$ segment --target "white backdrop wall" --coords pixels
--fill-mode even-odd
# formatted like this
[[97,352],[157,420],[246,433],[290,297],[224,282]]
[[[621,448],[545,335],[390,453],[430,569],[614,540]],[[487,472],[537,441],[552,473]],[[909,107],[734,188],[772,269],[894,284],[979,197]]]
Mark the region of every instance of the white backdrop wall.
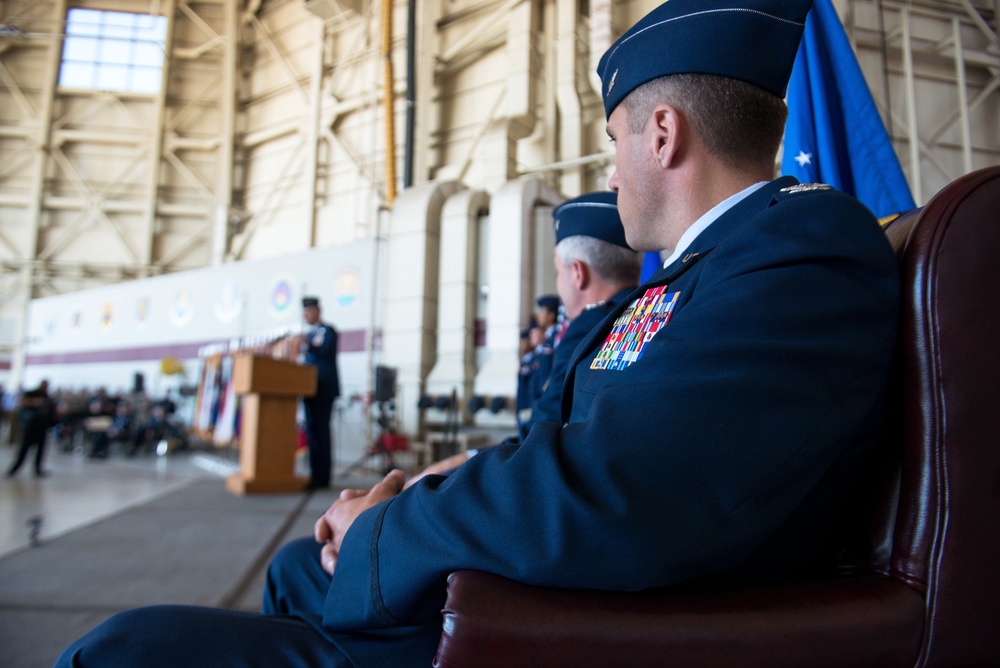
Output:
[[[320,296],[323,320],[334,325],[339,333],[339,364],[343,395],[335,412],[334,434],[339,438],[337,458],[343,461],[360,458],[368,435],[365,405],[350,398],[371,390],[372,359],[378,352],[378,333],[374,326],[376,242],[367,240],[280,257],[230,263],[32,300],[28,310],[25,387],[32,387],[45,377],[53,388],[71,389],[104,387],[113,392],[131,389],[137,372],[143,375],[147,394],[155,397],[184,383],[196,385],[200,373],[199,350],[208,345],[225,345],[236,339],[271,336],[302,327],[300,299],[305,294]],[[160,362],[170,356],[184,362],[184,376],[163,376]]]

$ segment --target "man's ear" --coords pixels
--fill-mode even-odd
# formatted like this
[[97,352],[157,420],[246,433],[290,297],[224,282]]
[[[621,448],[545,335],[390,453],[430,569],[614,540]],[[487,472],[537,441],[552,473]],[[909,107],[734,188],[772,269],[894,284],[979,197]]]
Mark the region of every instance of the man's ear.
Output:
[[574,259],[571,266],[573,274],[574,285],[577,290],[581,291],[587,288],[591,280],[589,266],[578,259]]
[[657,163],[664,169],[673,166],[680,155],[681,147],[685,139],[686,124],[682,115],[677,108],[667,104],[660,104],[655,107],[649,123],[651,135],[650,139]]

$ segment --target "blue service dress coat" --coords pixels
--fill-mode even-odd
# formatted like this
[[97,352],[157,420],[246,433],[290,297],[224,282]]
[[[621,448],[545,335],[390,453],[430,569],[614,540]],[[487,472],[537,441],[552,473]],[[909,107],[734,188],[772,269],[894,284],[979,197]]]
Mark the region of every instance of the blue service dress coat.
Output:
[[860,456],[879,436],[899,307],[898,266],[873,216],[855,200],[836,192],[796,186],[794,179],[778,179],[745,198],[707,227],[679,259],[630,294],[578,347],[566,379],[560,422],[537,422],[521,445],[500,445],[481,452],[448,477],[427,476],[401,494],[360,514],[345,536],[332,579],[319,568],[319,545],[307,538],[287,544],[272,561],[265,596],[265,615],[206,608],[153,607],[120,613],[65,650],[58,665],[247,665],[428,666],[440,636],[447,575],[456,569],[479,569],[533,585],[632,591],[703,578],[789,577],[807,570]]
[[548,421],[559,422],[561,416],[563,388],[568,370],[576,352],[576,348],[587,336],[631,292],[631,288],[620,291],[604,302],[582,311],[569,324],[553,351],[550,375],[541,395],[535,401],[532,407],[530,420],[520,426],[520,439],[524,440],[534,423]]
[[[426,634],[428,645],[438,635],[448,573],[458,569],[479,569],[534,585],[628,591],[664,586],[722,573],[786,574],[806,567],[820,542],[858,458],[878,437],[897,324],[900,285],[896,261],[873,215],[857,201],[834,190],[797,186],[793,178],[779,178],[745,198],[709,226],[679,258],[630,295],[581,345],[565,384],[563,422],[536,424],[521,445],[500,445],[480,453],[447,478],[432,476],[359,516],[345,537],[323,611],[322,624],[337,645],[360,665],[376,665],[382,650],[388,665],[426,665],[433,655],[405,658],[391,652],[390,636]],[[363,629],[376,636],[336,633]]]
[[531,418],[531,410],[536,398],[533,393],[533,377],[539,365],[538,356],[535,348],[522,356],[518,372],[518,380],[515,401],[515,413],[519,431],[526,428]]
[[337,362],[338,335],[336,329],[328,324],[320,322],[311,328],[307,334],[307,345],[305,351],[305,363],[315,365],[317,369],[317,397],[335,399],[340,396],[340,386]]
[[523,357],[519,372],[517,392],[515,401],[518,430],[518,437],[504,442],[513,442],[527,434],[532,418],[534,407],[548,386],[553,367],[555,352],[559,344],[559,334],[561,330],[561,323],[557,323],[547,328],[543,342]]
[[549,327],[546,331],[544,341],[534,350],[535,354],[529,387],[529,403],[533,406],[535,401],[542,395],[551,375],[553,364],[553,357],[558,344],[558,339],[561,323],[557,323]]
[[317,366],[317,390],[313,396],[304,398],[303,403],[309,442],[310,484],[317,487],[327,487],[330,483],[332,459],[332,438],[330,425],[334,401],[340,394],[339,372],[337,366],[338,335],[333,327],[325,323],[317,323],[308,332],[306,338],[305,363]]

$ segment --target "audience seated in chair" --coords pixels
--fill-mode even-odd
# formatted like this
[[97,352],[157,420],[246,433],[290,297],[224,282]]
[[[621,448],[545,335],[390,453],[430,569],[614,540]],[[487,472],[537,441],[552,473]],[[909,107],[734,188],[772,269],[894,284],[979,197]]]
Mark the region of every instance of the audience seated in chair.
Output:
[[436,666],[570,665],[580,668],[614,665],[692,667],[908,666],[939,667],[1000,665],[1000,573],[996,567],[1000,538],[991,528],[1000,512],[996,473],[1000,470],[1000,415],[991,404],[1000,379],[1000,316],[993,307],[1000,299],[1000,228],[994,223],[1000,206],[1000,166],[969,173],[943,189],[923,207],[891,222],[885,229],[901,265],[904,298],[886,432],[866,460],[827,550],[828,575],[792,584],[735,587],[715,578],[682,588],[632,594],[535,588],[483,572],[463,571],[451,574]]
[[93,443],[90,458],[104,459],[109,456],[111,444],[117,442],[127,443],[132,435],[133,412],[130,406],[126,402],[120,401],[115,408],[115,414],[110,423],[105,429],[100,430],[101,423],[94,421],[90,424],[96,427],[93,435]]

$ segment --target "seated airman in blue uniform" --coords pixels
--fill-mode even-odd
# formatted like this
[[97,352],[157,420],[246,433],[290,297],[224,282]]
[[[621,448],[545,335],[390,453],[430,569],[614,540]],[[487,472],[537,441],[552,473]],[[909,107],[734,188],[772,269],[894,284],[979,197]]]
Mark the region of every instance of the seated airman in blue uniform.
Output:
[[565,201],[553,210],[553,226],[556,243],[554,260],[557,276],[557,289],[568,324],[563,330],[552,355],[552,366],[544,388],[533,404],[530,418],[520,429],[521,439],[525,438],[533,424],[544,421],[560,422],[563,387],[569,366],[577,346],[636,286],[641,268],[641,257],[628,246],[617,208],[617,195],[613,192],[594,192]]
[[[520,360],[515,399],[515,413],[519,415],[521,411],[531,408],[529,391],[531,379],[531,371],[534,347],[531,343],[530,335],[534,325],[533,323],[520,332],[519,343],[519,350]],[[471,405],[470,412],[474,412]]]
[[346,491],[315,525],[316,544],[294,542],[273,561],[266,593],[271,616],[183,606],[147,608],[118,614],[66,650],[59,666],[235,665],[428,666],[436,651],[448,573],[475,568],[533,585],[634,591],[710,578],[742,581],[798,577],[810,571],[860,457],[879,437],[898,317],[899,281],[896,261],[873,215],[855,199],[825,187],[772,176],[786,113],[783,96],[810,2],[806,0],[670,0],[648,14],[612,45],[599,64],[608,133],[615,144],[615,171],[611,178],[628,243],[635,251],[668,250],[665,266],[631,294],[578,346],[567,375],[560,422],[537,422],[522,444],[497,446],[477,455],[448,477],[428,475],[402,493],[403,473],[396,470],[369,491]]
[[526,375],[523,391],[516,396],[517,421],[519,429],[530,420],[533,405],[542,394],[548,382],[552,369],[554,351],[558,344],[561,332],[561,314],[562,308],[560,297],[554,294],[545,294],[536,299],[537,308],[533,317],[534,325],[529,331],[529,340],[533,345],[531,352],[522,359],[522,366],[519,372],[519,378]]
[[[643,257],[628,246],[617,208],[617,195],[611,191],[585,194],[562,203],[553,210],[553,226],[555,241],[554,259],[559,297],[568,320],[559,342],[552,354],[552,367],[549,378],[541,394],[530,407],[529,419],[519,426],[520,439],[525,438],[534,422],[560,422],[564,382],[577,346],[637,285]],[[450,472],[476,454],[478,450],[468,450],[434,463],[423,470],[420,475]],[[407,487],[414,484],[420,477],[415,477],[406,482]],[[505,442],[517,442],[517,437]]]

